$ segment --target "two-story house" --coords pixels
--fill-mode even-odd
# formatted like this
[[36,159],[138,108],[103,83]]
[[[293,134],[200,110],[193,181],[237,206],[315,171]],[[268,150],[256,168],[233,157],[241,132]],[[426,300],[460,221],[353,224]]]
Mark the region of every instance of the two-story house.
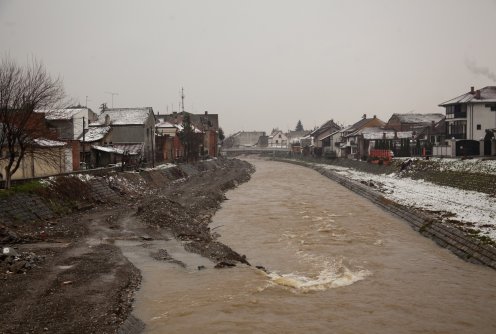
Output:
[[493,131],[496,129],[496,86],[488,86],[476,91],[473,86],[469,92],[447,101],[438,106],[445,108],[446,118],[446,132],[447,138],[475,140],[480,140],[484,138],[486,134],[486,130]]
[[346,127],[338,133],[341,138],[338,143],[340,150],[339,157],[360,158],[366,151],[363,146],[361,142],[363,139],[363,135],[362,130],[366,128],[380,128],[384,127],[386,123],[381,120],[374,115],[372,118],[367,118],[366,114],[364,114],[361,120],[357,122],[350,126]]
[[270,136],[269,134],[268,141],[268,147],[284,148],[288,147],[288,137],[283,132],[283,131],[276,129],[274,129]]
[[98,119],[92,126],[110,126],[112,130],[112,145],[123,150],[136,151],[138,146],[142,146],[141,157],[145,162],[154,162],[155,140],[155,127],[156,121],[155,116],[151,107],[145,107],[141,108],[113,108],[103,110]]

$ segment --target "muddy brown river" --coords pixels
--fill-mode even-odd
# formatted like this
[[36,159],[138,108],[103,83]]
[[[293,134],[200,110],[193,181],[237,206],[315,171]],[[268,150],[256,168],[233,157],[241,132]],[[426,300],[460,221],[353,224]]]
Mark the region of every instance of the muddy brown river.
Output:
[[[146,333],[496,333],[496,271],[466,262],[415,232],[403,221],[378,208],[368,201],[308,168],[258,159],[248,159],[258,169],[250,181],[227,193],[228,199],[214,217],[212,227],[222,236],[218,239],[246,257],[254,265],[264,266],[269,273],[245,265],[229,269],[214,269],[211,262],[195,254],[187,253],[178,241],[154,241],[147,247],[131,242],[119,242],[126,256],[142,271],[143,283],[136,296],[134,314],[146,323]],[[173,257],[186,263],[186,268],[174,264],[155,261],[149,257],[150,250],[164,247]]]

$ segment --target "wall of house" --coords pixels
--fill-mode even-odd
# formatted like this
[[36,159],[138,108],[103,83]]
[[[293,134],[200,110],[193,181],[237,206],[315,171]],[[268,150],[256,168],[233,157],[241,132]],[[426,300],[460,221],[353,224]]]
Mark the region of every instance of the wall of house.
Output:
[[[69,172],[72,170],[72,149],[69,147],[58,147],[54,148],[39,148],[34,156],[30,153],[26,154],[19,167],[12,177],[13,180],[37,177],[55,175],[60,173]],[[2,175],[2,179],[5,179],[5,171],[6,161],[2,160],[0,163],[0,172]],[[53,158],[45,159],[36,158],[36,155],[53,156]]]
[[265,135],[265,132],[240,132],[240,133],[233,137],[233,145],[234,147],[245,146],[253,146],[257,144],[259,140],[260,137]]
[[271,147],[288,147],[288,139],[286,135],[285,134],[281,132],[278,132],[274,134],[273,137],[269,137],[268,146]]
[[[486,134],[485,129],[492,129],[496,128],[496,112],[492,111],[483,104],[470,104],[467,109],[467,139],[479,140],[484,138]],[[477,125],[481,125],[481,129],[477,129]]]
[[71,120],[51,120],[47,123],[49,123],[49,127],[50,129],[54,129],[56,132],[57,139],[73,140],[74,136],[74,131],[73,127],[72,122]]

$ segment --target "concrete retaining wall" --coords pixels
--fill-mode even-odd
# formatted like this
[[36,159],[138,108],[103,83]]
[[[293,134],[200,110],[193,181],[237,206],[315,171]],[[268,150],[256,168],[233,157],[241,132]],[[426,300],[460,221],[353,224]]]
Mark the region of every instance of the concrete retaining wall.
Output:
[[464,233],[460,230],[444,224],[435,217],[411,208],[406,207],[387,199],[379,193],[367,186],[320,167],[310,165],[300,161],[286,160],[276,160],[311,168],[356,193],[370,200],[377,205],[401,218],[410,224],[411,227],[423,235],[432,239],[439,245],[448,249],[463,259],[471,262],[486,265],[496,270],[496,248]]

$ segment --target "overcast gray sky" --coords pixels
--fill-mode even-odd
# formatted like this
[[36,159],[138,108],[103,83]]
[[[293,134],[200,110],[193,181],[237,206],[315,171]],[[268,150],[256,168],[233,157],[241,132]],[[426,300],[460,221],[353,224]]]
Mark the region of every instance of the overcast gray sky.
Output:
[[363,114],[376,115],[386,122],[392,113],[416,112],[421,113],[444,112],[437,104],[468,91],[470,86],[478,88],[496,84],[496,0],[376,0],[298,0],[264,0],[88,1],[48,0],[42,1],[0,0],[0,50],[3,56],[7,53],[22,63],[32,55],[42,61],[50,72],[63,77],[66,92],[84,105],[87,95],[90,100],[87,105],[96,111],[102,102],[111,103],[111,95],[105,92],[116,92],[114,107],[152,106],[159,113],[178,109],[181,86],[185,89],[187,111],[198,113],[206,111],[219,114],[221,125],[228,134],[240,130],[271,130],[274,126],[285,130],[294,128],[300,118],[306,128],[312,128],[331,118],[343,124],[355,123]]

